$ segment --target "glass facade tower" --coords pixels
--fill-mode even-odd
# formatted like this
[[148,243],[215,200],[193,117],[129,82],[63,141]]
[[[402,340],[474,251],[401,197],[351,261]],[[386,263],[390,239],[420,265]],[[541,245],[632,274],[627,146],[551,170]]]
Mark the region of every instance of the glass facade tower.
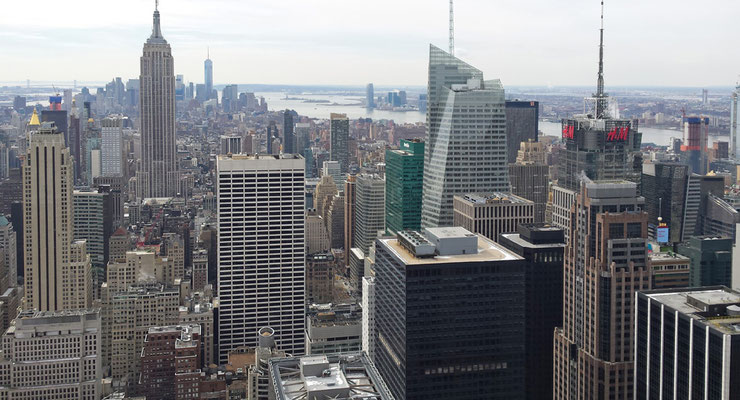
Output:
[[400,149],[394,150],[388,149],[385,156],[386,166],[386,228],[392,232],[397,232],[408,229],[415,230],[420,230],[424,163],[424,142],[417,140],[412,141],[400,140]]
[[506,139],[506,125],[504,91],[500,80],[484,81],[482,72],[432,45],[430,51],[428,94],[429,104],[427,114],[428,140],[425,151],[422,211],[422,227],[449,226],[453,223],[453,195],[474,192],[509,191]]

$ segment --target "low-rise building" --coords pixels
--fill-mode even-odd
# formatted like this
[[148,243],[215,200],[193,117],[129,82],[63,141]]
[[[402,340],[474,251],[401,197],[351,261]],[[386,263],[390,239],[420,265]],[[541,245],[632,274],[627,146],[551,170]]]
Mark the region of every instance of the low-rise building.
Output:
[[307,297],[310,302],[319,303],[328,303],[332,301],[333,293],[334,268],[336,263],[334,255],[329,253],[318,253],[306,255],[306,281]]
[[362,312],[359,306],[353,303],[343,304],[314,304],[310,306],[307,314],[306,347],[306,354],[331,354],[343,352],[356,352],[362,350]]
[[680,254],[672,252],[656,252],[654,251],[647,256],[653,273],[652,282],[652,289],[682,288],[690,286],[690,259]]
[[200,368],[201,364],[200,351],[200,325],[178,325],[176,326],[152,327],[148,329],[140,355],[141,371],[138,382],[138,393],[148,398],[177,399],[196,398],[192,395],[199,392]]
[[270,397],[277,400],[320,399],[330,398],[337,400],[362,399],[390,400],[394,398],[370,359],[363,353],[340,353],[342,354],[282,358],[269,360],[269,367],[272,384]]
[[177,325],[179,318],[179,289],[159,284],[137,285],[129,287],[126,291],[112,293],[108,291],[107,284],[103,284],[101,289],[102,295],[102,328],[101,343],[103,358],[103,366],[113,380],[113,387],[117,390],[124,390],[138,380],[138,376],[140,364],[138,360],[148,331],[150,327]]

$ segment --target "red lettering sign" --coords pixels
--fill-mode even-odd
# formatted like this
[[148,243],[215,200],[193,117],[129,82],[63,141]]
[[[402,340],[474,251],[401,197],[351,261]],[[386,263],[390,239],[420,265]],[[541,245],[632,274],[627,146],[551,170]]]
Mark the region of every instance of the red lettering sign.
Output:
[[564,126],[562,132],[562,138],[565,139],[573,139],[574,137],[574,126]]
[[607,141],[626,141],[628,137],[629,131],[629,127],[614,127],[611,131],[607,133]]

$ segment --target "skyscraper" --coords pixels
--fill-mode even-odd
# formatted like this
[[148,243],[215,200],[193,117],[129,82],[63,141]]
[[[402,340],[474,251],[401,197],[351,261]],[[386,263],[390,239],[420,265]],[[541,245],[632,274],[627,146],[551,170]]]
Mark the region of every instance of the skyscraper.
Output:
[[[378,232],[383,230],[385,226],[385,180],[378,175],[370,174],[358,174],[356,180],[355,219],[354,246],[361,249],[364,254],[367,254],[370,247],[378,236]],[[358,280],[355,284],[359,285],[362,283]]]
[[507,157],[504,89],[499,80],[483,81],[483,72],[430,44],[427,123],[428,137],[425,149],[422,210],[422,227],[451,226],[453,218],[452,205],[454,195],[474,192],[509,191]]
[[74,183],[79,182],[82,178],[83,173],[82,170],[82,158],[83,153],[82,151],[83,141],[81,121],[78,112],[78,107],[77,109],[74,99],[73,101],[69,118],[69,141],[66,143],[73,158],[74,174]]
[[123,119],[119,116],[107,116],[102,120],[101,135],[101,168],[102,176],[107,177],[119,177],[123,176],[124,163],[123,154],[123,138],[122,125]]
[[212,98],[213,88],[213,63],[210,57],[210,52],[208,51],[207,59],[204,62],[204,73],[205,95],[205,99],[207,100]]
[[591,97],[585,99],[586,114],[562,120],[562,137],[565,147],[559,152],[557,185],[553,186],[553,224],[566,230],[566,240],[569,239],[571,218],[570,212],[582,174],[595,181],[612,180],[628,180],[639,184],[642,165],[640,148],[642,135],[638,131],[637,121],[614,118],[610,112],[610,99],[604,88],[603,53],[603,1],[602,3],[598,72],[596,93]]
[[563,327],[555,330],[553,391],[554,399],[631,399],[633,395],[634,325],[634,301],[636,292],[651,289],[652,273],[648,262],[647,233],[647,213],[641,210],[646,200],[638,195],[636,183],[624,181],[594,182],[585,177],[576,198],[574,221],[565,254],[563,289]]
[[420,140],[414,140],[410,141],[401,139],[399,149],[387,149],[385,157],[386,167],[386,226],[390,232],[397,232],[408,229],[413,230],[421,230],[421,212],[423,181],[424,155],[424,142]]
[[300,153],[296,147],[296,137],[294,133],[293,111],[285,109],[284,113],[283,126],[283,152],[291,154]]
[[219,313],[219,363],[227,362],[229,352],[241,346],[256,346],[258,337],[254,334],[261,328],[267,326],[276,328],[276,338],[280,348],[296,356],[304,353],[305,331],[305,167],[304,160],[299,156],[285,154],[277,156],[237,155],[217,157],[218,239],[218,288],[220,300]]
[[176,154],[175,123],[175,86],[174,63],[170,46],[161,34],[159,10],[154,10],[152,34],[144,45],[143,54],[141,58],[140,91],[141,138],[142,158],[140,165],[141,169],[137,173],[137,198],[162,197],[174,197],[179,191],[179,175]]
[[350,250],[354,247],[355,216],[356,202],[356,175],[349,175],[344,186],[344,198],[345,202],[344,207],[344,241],[343,245],[344,251],[344,265],[349,265]]
[[529,141],[520,143],[520,149],[514,164],[509,164],[509,175],[512,193],[519,196],[534,202],[534,214],[535,222],[544,222],[547,203],[549,199],[549,168],[545,160],[546,154],[543,144],[538,142]]
[[725,287],[707,287],[703,288],[654,290],[638,293],[636,304],[636,328],[635,399],[716,399],[727,400],[740,398],[740,330],[740,293]]
[[732,286],[732,268],[733,240],[728,237],[719,237],[699,236],[690,238],[685,242],[679,244],[677,250],[678,253],[690,258],[690,271],[689,286],[693,287],[712,286],[722,285],[728,287]]
[[5,216],[0,214],[0,254],[4,259],[4,267],[7,272],[8,285],[12,287],[18,286],[18,267],[16,231],[14,230],[13,225]]
[[65,145],[63,135],[57,131],[52,123],[38,124],[38,117],[33,113],[30,138],[23,169],[24,244],[25,288],[25,309],[35,309],[39,311],[54,311],[90,307],[86,297],[90,290],[90,261],[84,249],[84,241],[81,245],[74,241],[73,220],[73,179],[72,160],[69,150]]
[[[273,147],[274,140],[278,137],[278,129],[276,125],[276,122],[271,120],[268,125],[266,132],[266,146],[268,154],[274,154],[276,153]],[[254,153],[257,154],[257,152]]]
[[562,230],[546,224],[523,224],[518,226],[518,233],[500,235],[500,244],[526,260],[525,269],[525,347],[526,360],[525,365],[526,398],[531,400],[552,398],[553,352],[552,346],[554,328],[562,326],[563,265],[565,244]]
[[455,195],[453,201],[453,209],[454,213],[453,222],[454,226],[460,226],[472,232],[481,234],[494,241],[499,242],[500,234],[507,233],[513,233],[517,231],[519,224],[534,224],[534,202],[508,193],[492,192],[490,193],[472,193],[464,195]]
[[67,111],[62,109],[62,97],[58,96],[50,96],[49,100],[50,104],[49,110],[41,110],[41,122],[54,122],[55,125],[58,132],[62,133],[65,139],[65,143],[69,145],[70,141],[68,126]]
[[110,194],[102,192],[75,190],[73,194],[73,205],[74,209],[73,218],[74,237],[78,240],[85,240],[88,254],[91,260],[92,265],[100,271],[102,277],[104,278],[103,271],[107,263],[109,239],[113,232],[113,219]]
[[507,163],[514,163],[517,157],[521,142],[538,141],[539,111],[539,102],[535,101],[517,101],[506,101],[505,105],[506,117]]
[[238,85],[232,84],[234,85],[227,85],[223,88],[222,93],[222,97],[221,99],[224,112],[236,112],[238,109]]
[[708,173],[708,151],[707,146],[708,136],[709,118],[705,117],[684,117],[684,141],[681,146],[681,150],[687,157],[691,173],[702,175]]
[[334,161],[338,161],[340,165],[340,169],[342,173],[347,173],[349,165],[349,120],[345,114],[330,113],[330,134],[331,138],[330,155],[330,160]]
[[395,398],[412,400],[423,399],[524,399],[524,259],[489,240],[461,228],[427,228],[424,235],[415,231],[400,232],[397,239],[378,239],[376,243],[374,328],[372,332],[375,347],[374,362]]
[[685,217],[687,190],[690,174],[688,166],[680,163],[662,162],[644,163],[641,179],[641,192],[644,197],[653,200],[646,203],[645,208],[649,215],[649,231],[654,239],[659,221],[667,225],[669,234],[667,242],[671,244],[683,241],[682,236]]
[[735,159],[740,152],[738,148],[738,98],[740,95],[740,83],[737,83],[735,89],[732,94],[731,99],[731,115],[730,126],[731,130],[730,135],[730,158]]
[[368,83],[366,89],[366,108],[371,109],[375,108],[374,97],[374,87],[373,83]]

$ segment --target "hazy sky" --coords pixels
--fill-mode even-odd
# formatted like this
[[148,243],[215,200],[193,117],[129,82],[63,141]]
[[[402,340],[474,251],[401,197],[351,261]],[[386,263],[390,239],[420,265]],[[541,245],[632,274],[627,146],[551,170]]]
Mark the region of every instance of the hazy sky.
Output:
[[[186,81],[202,82],[206,48],[210,45],[215,83],[326,84],[426,85],[428,43],[448,48],[448,1],[435,0],[161,0],[162,32],[173,48],[176,74],[184,74]],[[0,82],[32,80],[55,81],[105,81],[119,75],[125,79],[137,77],[143,42],[150,35],[154,0],[40,0],[34,1],[6,0],[0,8]],[[740,54],[738,50],[740,3],[734,0],[693,1],[685,0],[606,0],[606,85],[706,86],[734,84],[740,71]],[[486,78],[501,78],[505,85],[595,85],[597,62],[599,0],[455,0],[456,55],[484,71]]]

